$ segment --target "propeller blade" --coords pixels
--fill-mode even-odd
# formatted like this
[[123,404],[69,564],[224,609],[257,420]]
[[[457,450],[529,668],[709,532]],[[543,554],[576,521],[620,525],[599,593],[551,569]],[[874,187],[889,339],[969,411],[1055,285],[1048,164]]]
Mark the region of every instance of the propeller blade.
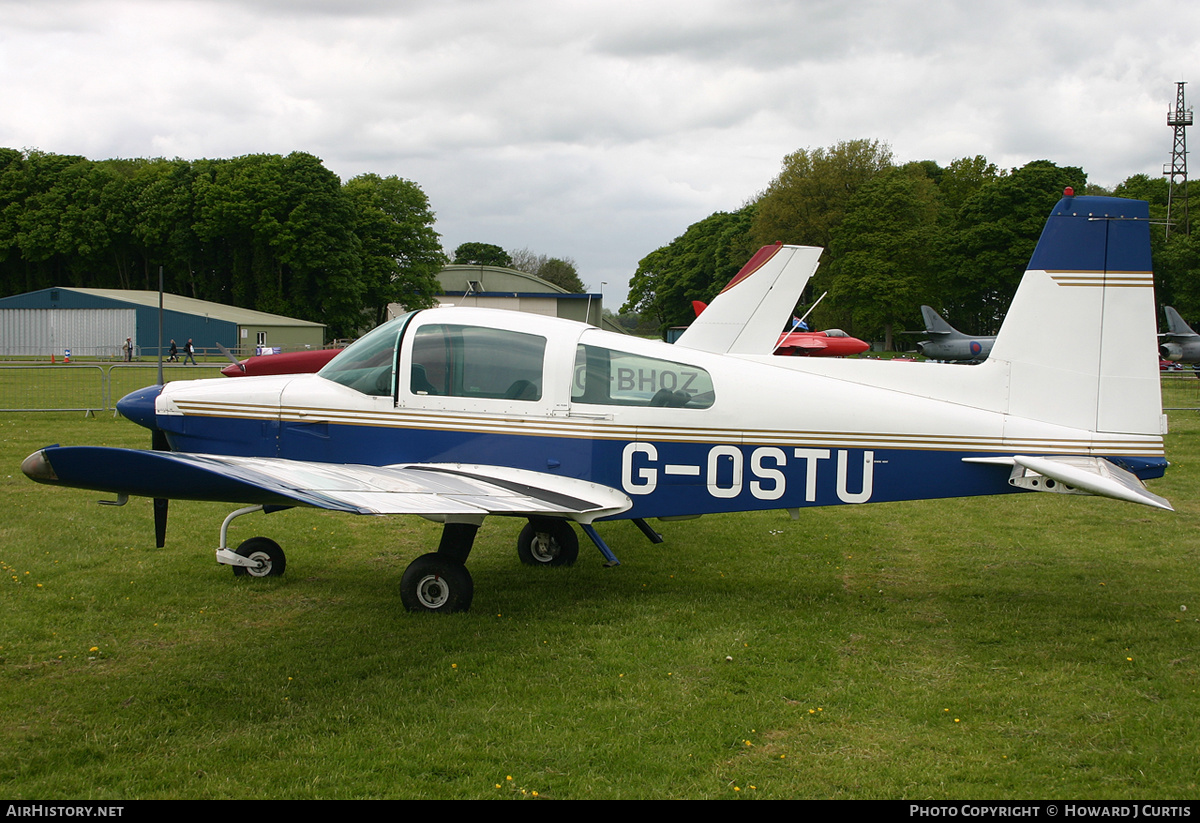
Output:
[[221,352],[231,363],[239,368],[243,372],[247,371],[245,365],[238,360],[230,351],[229,349],[219,342],[215,343]]

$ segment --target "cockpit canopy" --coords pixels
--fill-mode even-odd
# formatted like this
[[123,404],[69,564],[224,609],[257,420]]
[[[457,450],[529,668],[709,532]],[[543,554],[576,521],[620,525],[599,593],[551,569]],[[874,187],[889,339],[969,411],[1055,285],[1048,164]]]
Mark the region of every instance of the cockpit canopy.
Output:
[[[546,375],[547,336],[475,323],[425,322],[405,333],[417,312],[410,312],[378,327],[344,350],[320,371],[318,375],[367,395],[402,398],[451,397],[539,402],[547,391],[547,381],[570,381],[569,399],[574,404],[687,408],[702,409],[714,404],[713,380],[704,368],[613,348],[577,342],[573,371],[559,375]],[[411,346],[411,363],[407,383],[397,387],[395,380],[401,345]],[[435,319],[458,319],[447,312]],[[568,394],[559,384],[564,401]]]

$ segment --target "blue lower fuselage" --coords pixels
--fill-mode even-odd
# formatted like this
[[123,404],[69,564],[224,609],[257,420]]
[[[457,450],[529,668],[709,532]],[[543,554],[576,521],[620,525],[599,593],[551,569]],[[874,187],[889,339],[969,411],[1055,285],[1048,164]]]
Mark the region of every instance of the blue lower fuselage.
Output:
[[[157,422],[176,451],[372,465],[411,463],[458,463],[506,466],[596,482],[628,493],[634,505],[621,518],[682,516],[709,513],[998,494],[1019,491],[1008,484],[1008,471],[996,466],[962,462],[967,457],[1009,456],[1014,452],[849,447],[808,442],[772,444],[744,433],[725,432],[720,442],[691,442],[640,437],[609,438],[592,431],[571,436],[503,434],[483,430],[426,428],[270,419],[245,419],[192,415],[157,415]],[[1144,479],[1162,476],[1167,463],[1161,457],[1106,456]]]

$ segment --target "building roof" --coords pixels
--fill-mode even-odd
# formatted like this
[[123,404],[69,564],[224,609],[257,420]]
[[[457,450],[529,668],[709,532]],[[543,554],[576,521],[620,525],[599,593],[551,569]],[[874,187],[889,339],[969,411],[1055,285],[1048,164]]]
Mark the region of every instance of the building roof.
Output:
[[[163,309],[177,312],[211,317],[240,325],[311,327],[324,328],[324,324],[248,309],[167,293],[163,293]],[[154,308],[158,307],[159,295],[157,291],[148,290],[101,289],[70,287],[55,287],[60,290],[71,291],[100,298]]]
[[[559,286],[522,271],[503,267],[460,264],[453,264],[443,267],[438,274],[438,278],[445,293],[456,294],[467,292],[478,294],[513,293],[544,293],[548,295],[571,295],[575,294]],[[482,285],[482,290],[468,286],[473,282]]]

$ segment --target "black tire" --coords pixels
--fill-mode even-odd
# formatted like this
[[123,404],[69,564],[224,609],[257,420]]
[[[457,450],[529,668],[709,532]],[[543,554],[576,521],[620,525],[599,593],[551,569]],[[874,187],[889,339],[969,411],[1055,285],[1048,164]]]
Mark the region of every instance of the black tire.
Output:
[[572,566],[578,558],[579,546],[578,537],[568,521],[557,519],[530,520],[520,533],[517,546],[519,558],[523,564],[537,566]]
[[408,566],[401,580],[401,597],[404,607],[411,612],[455,613],[468,611],[473,598],[473,579],[464,565],[448,559],[436,553],[429,553],[419,557]]
[[234,576],[273,577],[283,575],[286,567],[286,559],[282,548],[273,540],[263,537],[254,537],[245,541],[236,549],[236,553],[245,558],[257,561],[257,567],[233,566]]

